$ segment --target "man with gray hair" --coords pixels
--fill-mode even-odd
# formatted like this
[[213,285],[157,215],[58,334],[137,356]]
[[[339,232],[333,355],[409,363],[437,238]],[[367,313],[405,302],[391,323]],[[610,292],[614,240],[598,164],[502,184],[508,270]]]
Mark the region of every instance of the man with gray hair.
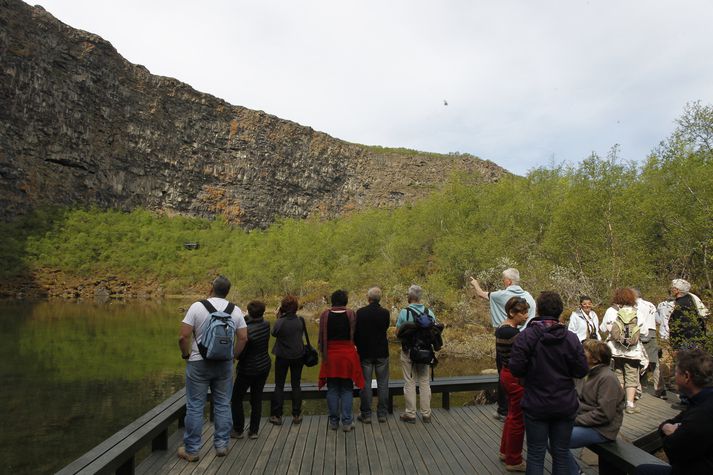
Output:
[[[477,296],[490,302],[491,326],[496,329],[501,326],[508,316],[505,310],[505,304],[513,297],[523,298],[529,304],[528,318],[521,328],[525,328],[531,319],[535,318],[536,312],[536,303],[531,294],[520,287],[520,274],[518,270],[514,268],[507,268],[502,273],[502,282],[506,289],[491,292],[487,292],[482,289],[477,279],[471,277],[470,282],[475,291]],[[503,422],[507,414],[507,396],[500,383],[498,386],[498,407],[495,417]],[[502,368],[496,362],[499,376]]]
[[416,423],[416,383],[419,387],[421,416],[424,423],[431,423],[431,409],[430,405],[431,395],[429,376],[429,364],[413,362],[409,353],[413,347],[414,341],[407,335],[420,325],[416,321],[430,320],[431,326],[435,326],[436,321],[434,313],[423,305],[421,301],[423,292],[421,287],[414,284],[408,288],[408,306],[400,311],[396,324],[397,334],[401,340],[402,348],[400,359],[402,367],[404,386],[405,409],[399,419],[404,422],[411,423]]
[[365,382],[360,394],[360,413],[356,418],[363,423],[370,424],[372,412],[372,374],[374,371],[376,377],[378,401],[377,410],[377,418],[380,423],[386,422],[388,413],[389,354],[387,333],[390,323],[390,311],[381,306],[382,290],[378,287],[372,287],[367,291],[368,305],[357,310],[356,315],[356,326],[354,339],[360,359]]

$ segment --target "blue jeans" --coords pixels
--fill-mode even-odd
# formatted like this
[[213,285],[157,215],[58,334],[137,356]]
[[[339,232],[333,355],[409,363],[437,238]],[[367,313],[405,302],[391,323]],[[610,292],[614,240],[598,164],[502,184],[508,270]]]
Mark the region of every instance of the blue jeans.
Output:
[[389,378],[389,357],[384,358],[368,358],[360,360],[365,382],[364,390],[363,388],[360,393],[360,411],[362,416],[366,418],[371,417],[372,393],[371,383],[372,379],[372,370],[375,370],[377,385],[377,393],[378,397],[377,414],[378,417],[386,417],[388,413],[388,398],[389,392],[388,388]]
[[230,395],[232,384],[232,361],[217,362],[200,360],[202,361],[188,361],[186,368],[186,409],[184,437],[185,451],[193,455],[200,451],[202,430],[204,421],[203,413],[209,386],[211,391],[213,401],[215,430],[214,435],[214,446],[218,448],[227,447],[232,427],[232,418],[230,404]]
[[564,475],[570,473],[568,464],[570,437],[572,430],[574,418],[553,418],[537,419],[525,412],[525,425],[527,445],[527,460],[526,475],[541,475],[544,471],[544,460],[549,440],[549,446],[553,462],[552,475]]
[[[587,446],[593,444],[610,441],[592,427],[574,426],[572,429],[569,446],[571,448],[578,448]],[[573,452],[570,449],[568,462],[570,469],[570,473],[573,475],[578,475],[580,470],[579,466],[575,459]]]
[[331,425],[338,425],[340,418],[340,402],[341,404],[341,423],[346,426],[352,423],[353,384],[352,379],[336,378],[327,378],[327,393],[326,397],[327,401],[329,417],[329,421]]

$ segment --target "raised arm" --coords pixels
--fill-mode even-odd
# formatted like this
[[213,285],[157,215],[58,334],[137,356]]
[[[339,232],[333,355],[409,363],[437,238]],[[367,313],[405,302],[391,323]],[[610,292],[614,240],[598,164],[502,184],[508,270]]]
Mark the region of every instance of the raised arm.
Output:
[[489,300],[489,296],[488,292],[486,292],[481,288],[479,283],[478,280],[473,277],[470,277],[470,282],[471,286],[475,289],[476,295],[486,300]]

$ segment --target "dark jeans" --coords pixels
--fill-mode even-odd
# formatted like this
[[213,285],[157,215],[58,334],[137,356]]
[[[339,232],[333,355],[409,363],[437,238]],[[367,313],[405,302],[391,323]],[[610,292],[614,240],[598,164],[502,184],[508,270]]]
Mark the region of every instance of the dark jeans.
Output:
[[292,416],[299,416],[301,413],[301,407],[302,401],[300,384],[303,362],[301,358],[295,359],[287,359],[276,356],[275,363],[275,388],[271,402],[271,416],[277,416],[281,417],[283,415],[284,387],[288,368],[290,372],[290,377],[292,394]]
[[352,418],[353,390],[353,383],[351,379],[337,378],[327,378],[327,393],[326,395],[330,425],[334,426],[338,425],[341,415],[341,421],[344,426],[349,426],[353,422]]
[[249,388],[250,392],[250,402],[251,408],[249,433],[258,433],[259,429],[262,410],[262,397],[264,386],[270,371],[256,375],[250,375],[238,374],[233,387],[231,406],[233,424],[233,428],[236,432],[243,433],[245,422],[243,404],[243,399]]
[[389,392],[388,388],[389,378],[389,357],[384,358],[368,358],[360,360],[365,382],[364,390],[363,388],[360,393],[360,409],[361,415],[367,418],[371,417],[372,409],[372,390],[371,386],[372,376],[372,371],[375,371],[377,386],[378,403],[377,408],[377,417],[386,417],[388,414],[388,396]]
[[549,440],[549,447],[552,458],[552,475],[569,475],[569,447],[574,418],[553,418],[537,419],[525,413],[525,426],[527,446],[527,460],[526,475],[541,475],[544,471],[544,460]]
[[501,376],[502,365],[496,360],[496,364],[499,378],[497,389],[497,413],[503,416],[507,416],[508,412],[508,398],[507,393],[504,388],[502,383]]

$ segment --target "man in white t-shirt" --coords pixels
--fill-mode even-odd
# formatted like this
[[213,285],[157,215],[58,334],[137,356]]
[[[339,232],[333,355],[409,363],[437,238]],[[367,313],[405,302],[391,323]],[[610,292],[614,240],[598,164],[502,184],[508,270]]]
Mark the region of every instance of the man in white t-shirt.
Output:
[[231,314],[236,329],[234,355],[240,355],[247,341],[247,327],[242,311],[226,299],[232,283],[225,277],[220,275],[213,281],[211,295],[207,300],[196,302],[192,304],[182,322],[179,337],[179,346],[183,358],[187,360],[186,375],[186,409],[184,439],[184,446],[179,447],[177,456],[190,462],[198,461],[203,423],[203,411],[209,387],[212,395],[214,414],[214,445],[217,456],[226,456],[232,427],[230,403],[232,384],[232,360],[220,361],[205,360],[199,351],[197,342],[201,342],[205,324],[208,320],[211,312],[206,308],[212,306],[213,311],[224,311]]

